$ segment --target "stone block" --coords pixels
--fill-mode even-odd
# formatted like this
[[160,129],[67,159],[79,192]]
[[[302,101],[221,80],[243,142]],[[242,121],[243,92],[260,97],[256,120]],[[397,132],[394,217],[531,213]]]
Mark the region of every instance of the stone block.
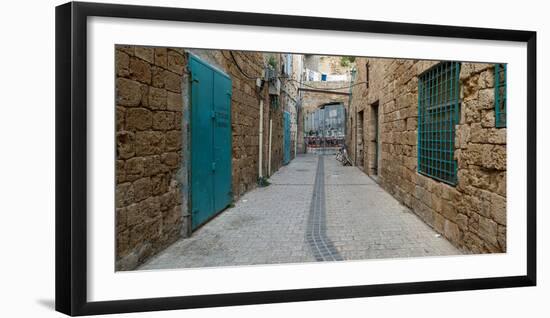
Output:
[[154,155],[150,156],[144,157],[144,176],[151,176],[166,172],[167,168],[162,164],[160,159],[160,155]]
[[493,110],[483,110],[481,114],[481,126],[485,128],[491,128],[495,127],[495,111]]
[[124,78],[116,78],[116,101],[118,105],[130,107],[134,107],[140,105],[141,100],[142,96],[141,84],[135,81]]
[[150,63],[154,63],[154,48],[150,47],[136,46],[135,49],[135,56],[141,59]]
[[176,93],[181,93],[182,89],[182,76],[178,74],[168,71],[164,71],[162,75],[163,75],[164,87],[169,91]]
[[116,50],[115,53],[116,72],[117,76],[125,77],[129,76],[129,63],[130,59],[129,55],[120,50]]
[[451,221],[455,223],[456,219],[457,212],[455,207],[451,202],[444,200],[442,202],[442,208],[441,213],[446,219]]
[[500,248],[500,252],[506,252],[507,248],[507,233],[506,235],[507,230],[506,226],[503,226],[499,225],[498,228],[498,235],[497,239],[499,248]]
[[126,181],[125,167],[125,163],[124,160],[116,160],[116,184],[122,183]]
[[445,222],[446,222],[445,218],[441,215],[437,213],[433,213],[433,220],[434,218],[433,226],[435,230],[439,233],[444,233],[445,231]]
[[164,80],[164,72],[165,70],[161,67],[156,66],[152,66],[151,69],[152,78],[151,81],[151,85],[157,88],[163,88],[165,87]]
[[138,156],[146,155],[161,154],[164,150],[165,144],[165,140],[164,136],[162,132],[154,131],[136,131],[135,151]]
[[158,130],[167,130],[174,129],[174,113],[172,112],[160,111],[154,113],[152,123],[153,129]]
[[161,156],[161,162],[167,166],[168,167],[173,169],[179,167],[180,159],[179,154],[175,152],[169,152],[167,153],[163,153]]
[[495,101],[494,90],[493,88],[487,88],[489,89],[485,89],[479,90],[478,101],[480,110],[481,109],[487,110],[494,109],[495,105]]
[[168,69],[180,75],[182,75],[184,71],[186,65],[185,64],[185,60],[183,55],[176,51],[169,49],[167,52],[167,69]]
[[442,209],[443,199],[442,201],[441,197],[434,194],[432,194],[431,202],[432,204],[431,206],[434,211],[438,213],[441,213]]
[[160,208],[163,212],[170,209],[177,205],[177,197],[180,193],[177,191],[174,190],[166,192],[159,197],[160,201]]
[[465,108],[462,113],[463,113],[465,122],[468,124],[470,124],[480,122],[481,118],[481,115],[479,110],[474,108]]
[[154,64],[162,67],[165,68],[167,67],[167,49],[165,48],[155,48],[154,53]]
[[149,90],[148,98],[149,108],[153,109],[154,110],[162,110],[166,109],[167,105],[167,92],[165,89],[161,89],[154,87],[150,87]]
[[183,112],[183,98],[181,93],[179,93],[167,92],[167,110]]
[[490,217],[497,223],[501,225],[506,226],[507,222],[506,223],[507,217],[507,209],[506,198],[496,194],[492,194],[491,197],[491,208]]
[[129,45],[115,45],[115,49],[119,51],[121,51],[129,55],[130,56],[134,56],[135,54],[135,46]]
[[482,162],[481,166],[489,169],[502,170],[506,170],[506,146],[502,145],[498,145],[492,146],[484,145],[484,151],[481,158]]
[[129,108],[126,112],[126,120],[125,122],[127,130],[133,130],[131,131],[140,130],[146,130],[152,128],[152,113],[148,109],[142,108]]
[[168,179],[166,175],[164,174],[160,174],[151,177],[152,190],[152,194],[154,195],[158,195],[162,194],[166,192],[168,188]]
[[132,183],[128,182],[116,185],[115,194],[115,200],[116,204],[115,204],[117,208],[121,208],[127,206],[133,202],[134,202],[135,198],[135,194],[134,189],[132,185]]
[[117,158],[122,159],[127,159],[133,157],[135,154],[135,134],[131,132],[127,131],[120,131],[116,133],[117,143]]
[[417,118],[407,118],[407,130],[416,130],[417,128]]
[[162,215],[163,229],[170,231],[175,230],[177,234],[181,229],[179,228],[181,224],[182,218],[182,209],[181,205],[177,205],[165,211],[163,211]]
[[121,106],[117,106],[116,109],[116,119],[115,117],[116,125],[116,131],[119,131],[124,130],[126,113],[126,108]]
[[494,70],[492,67],[491,69],[484,71],[480,73],[479,84],[481,88],[493,88],[494,86],[494,78],[495,80],[494,74]]
[[166,150],[169,151],[176,151],[181,149],[182,143],[182,138],[181,131],[177,130],[173,130],[171,131],[167,131],[166,134]]
[[476,143],[498,144],[502,145],[506,145],[506,129],[502,129],[490,128],[491,129],[482,128],[481,125],[476,125],[474,130],[474,124],[472,127],[471,142]]
[[161,228],[160,218],[157,219],[151,220],[138,224],[130,230],[130,234],[129,243],[130,247],[135,249],[138,256],[139,262],[143,262],[147,257],[151,255],[152,251],[152,247],[150,242],[154,242],[159,239]]
[[134,196],[135,203],[144,200],[152,195],[152,187],[151,180],[149,177],[145,177],[137,180],[133,182]]
[[471,130],[469,125],[459,125],[456,130],[455,133],[455,147],[463,149],[467,148],[469,142],[471,137]]
[[[123,256],[127,255],[129,252],[129,230],[125,229],[127,230],[121,231],[116,233],[116,251],[117,259]],[[117,260],[117,270],[129,270],[134,269],[137,265],[137,260],[128,262],[128,260],[121,262]]]
[[459,228],[460,229],[464,231],[468,229],[468,216],[464,214],[457,214],[456,219],[456,223]]
[[146,84],[151,84],[151,69],[150,64],[140,59],[136,58],[130,58],[129,67],[129,73],[130,79]]
[[499,245],[498,244],[497,237],[498,239],[498,230],[497,223],[490,219],[482,216],[480,216],[479,219],[479,228],[478,232],[480,237],[489,243],[495,246]]
[[445,221],[444,230],[444,236],[450,240],[450,241],[455,243],[463,241],[462,240],[462,233],[459,228],[458,225],[448,220]]
[[125,164],[125,166],[126,180],[131,181],[133,181],[140,178],[144,176],[144,167],[145,159],[142,157],[133,157],[135,158],[128,159]]
[[187,129],[187,126],[183,126],[184,124],[182,116],[183,116],[182,112],[178,111],[175,111],[177,112],[174,112],[174,129],[181,131],[183,129]]

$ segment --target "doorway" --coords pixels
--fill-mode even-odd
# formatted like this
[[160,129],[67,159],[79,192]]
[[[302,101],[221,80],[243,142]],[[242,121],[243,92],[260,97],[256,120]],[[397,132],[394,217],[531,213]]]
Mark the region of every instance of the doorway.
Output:
[[356,135],[357,144],[356,148],[357,150],[356,165],[360,167],[362,169],[364,165],[364,137],[363,139],[364,133],[363,129],[364,117],[364,112],[363,110],[358,112],[357,119],[357,131],[356,129],[357,137]]
[[232,192],[231,185],[232,181],[231,112],[231,101],[232,81],[228,76],[193,55],[189,55],[189,67],[191,71],[191,207],[192,229],[195,229],[209,220],[229,205],[232,200]]
[[284,132],[283,139],[283,164],[286,165],[290,162],[291,154],[291,140],[290,136],[291,120],[290,113],[286,111],[283,114],[284,123],[283,124],[283,134]]
[[371,105],[371,119],[370,123],[371,129],[371,148],[372,149],[369,162],[370,166],[369,173],[376,178],[379,174],[380,152],[380,142],[379,107],[379,102],[377,101]]

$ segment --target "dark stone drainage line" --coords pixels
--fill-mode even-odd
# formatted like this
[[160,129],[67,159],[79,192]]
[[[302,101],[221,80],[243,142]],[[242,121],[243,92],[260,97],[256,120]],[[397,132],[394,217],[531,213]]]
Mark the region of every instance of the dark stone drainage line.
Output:
[[317,261],[336,261],[343,260],[326,233],[326,218],[325,195],[324,168],[324,157],[319,154],[315,181],[306,232],[306,239]]

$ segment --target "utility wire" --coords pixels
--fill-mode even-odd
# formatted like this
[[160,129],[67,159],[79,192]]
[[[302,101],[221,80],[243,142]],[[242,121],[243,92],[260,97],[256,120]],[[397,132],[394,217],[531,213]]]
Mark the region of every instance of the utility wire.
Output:
[[[309,85],[291,78],[286,78],[287,80],[296,82],[302,85],[313,89],[326,90],[338,90],[350,88],[359,85],[368,83],[366,82],[360,82],[347,86],[332,88],[322,88]],[[283,78],[285,78],[284,76]]]
[[[291,78],[280,76],[278,78],[296,82],[306,87],[313,88],[311,89],[327,90],[331,91],[332,90],[339,90],[351,88],[358,85],[364,84],[368,83],[366,81],[362,82],[355,83],[351,85],[347,86],[332,88],[321,88],[309,85]],[[253,77],[244,72],[239,64],[236,59],[232,51],[229,51],[229,52],[231,56],[232,60],[239,71],[243,76],[251,80],[255,80],[259,77]],[[225,55],[222,50],[222,55],[228,60],[230,59],[225,56]]]
[[258,79],[256,78],[258,77],[253,77],[248,75],[248,74],[243,71],[236,59],[232,51],[229,51],[230,54],[235,64],[238,69],[242,74],[244,76],[249,79],[254,80]]

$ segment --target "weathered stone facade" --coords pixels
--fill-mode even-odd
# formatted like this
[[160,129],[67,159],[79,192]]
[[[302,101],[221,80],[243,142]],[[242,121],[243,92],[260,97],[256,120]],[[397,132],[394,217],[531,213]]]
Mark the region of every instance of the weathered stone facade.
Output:
[[182,164],[182,79],[185,63],[184,53],[181,49],[117,46],[116,51],[116,182],[116,250],[117,270],[133,269],[155,252],[165,247],[177,239],[185,226],[182,211],[182,203],[179,184],[176,179],[177,172]]
[[[229,75],[232,81],[231,108],[232,154],[232,189],[234,200],[255,187],[258,183],[260,102],[263,101],[263,174],[267,175],[269,135],[268,131],[270,118],[273,124],[271,171],[275,171],[282,165],[283,153],[283,107],[271,105],[266,81],[258,88],[256,78],[264,80],[267,55],[261,52],[253,52],[167,48],[119,45],[115,49],[116,75],[116,139],[117,143],[116,166],[116,270],[131,270],[179,238],[191,235],[191,211],[189,196],[190,143],[189,114],[192,106],[189,98],[190,90],[188,66],[188,54],[193,54]],[[284,87],[290,100],[297,100],[298,87],[288,85]],[[297,112],[293,104],[293,113]]]
[[362,166],[366,173],[377,177],[380,184],[406,206],[410,208],[427,223],[461,249],[474,253],[506,252],[506,128],[495,128],[494,77],[494,64],[461,63],[460,78],[460,122],[455,127],[455,140],[454,157],[458,162],[457,185],[453,186],[418,173],[417,165],[418,99],[418,79],[420,74],[439,62],[434,61],[370,58],[356,58],[357,76],[354,83],[368,82],[353,87],[348,121],[350,129],[350,154],[357,166]]

